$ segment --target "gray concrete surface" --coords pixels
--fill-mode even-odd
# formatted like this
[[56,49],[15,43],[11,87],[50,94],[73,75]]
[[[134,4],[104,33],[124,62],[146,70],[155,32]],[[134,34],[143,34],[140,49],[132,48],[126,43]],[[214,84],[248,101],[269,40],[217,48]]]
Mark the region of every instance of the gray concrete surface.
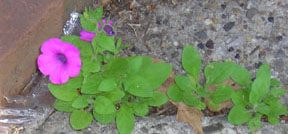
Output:
[[[202,57],[204,65],[212,61],[234,61],[246,67],[253,75],[259,66],[266,61],[270,64],[273,77],[280,79],[283,87],[287,90],[288,82],[288,36],[288,1],[284,0],[158,0],[137,0],[133,10],[129,9],[129,1],[120,1],[123,3],[108,5],[106,15],[116,22],[117,30],[117,36],[123,38],[125,43],[132,45],[128,50],[124,50],[121,54],[125,56],[130,55],[145,55],[163,59],[168,62],[172,63],[176,74],[184,74],[183,70],[181,66],[181,58],[182,48],[187,45],[192,45],[196,47]],[[76,131],[72,130],[69,124],[69,114],[65,113],[55,112],[47,120],[39,129],[29,132],[24,130],[23,134],[37,133],[65,134],[74,134],[78,133],[89,134],[112,134],[117,133],[115,124],[109,125],[102,125],[94,121],[90,127],[81,131]],[[164,117],[153,117],[138,118],[133,133],[138,134],[193,134],[195,133],[189,125],[176,121],[174,116],[168,116]],[[204,132],[210,134],[239,134],[249,133],[247,125],[239,126],[234,126],[228,123],[226,117],[204,117],[202,123]],[[283,122],[277,125],[271,125],[264,122],[261,130],[257,131],[258,134],[287,134],[288,127],[287,123]],[[288,100],[288,93],[281,100],[287,104]]]

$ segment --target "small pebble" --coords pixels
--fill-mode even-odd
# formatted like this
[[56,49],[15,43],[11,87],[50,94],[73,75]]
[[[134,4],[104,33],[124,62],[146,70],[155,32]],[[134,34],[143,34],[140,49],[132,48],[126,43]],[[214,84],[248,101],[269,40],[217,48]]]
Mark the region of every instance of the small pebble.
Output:
[[231,47],[227,50],[230,52],[234,51],[234,49],[235,48]]
[[230,31],[235,25],[235,22],[229,22],[225,24],[224,27],[223,27],[226,32]]
[[137,51],[136,50],[136,47],[132,47],[130,50],[133,52]]
[[159,20],[157,20],[156,23],[157,25],[161,25],[161,21]]
[[265,57],[266,56],[266,52],[264,51],[260,51],[258,57],[261,58]]
[[274,23],[274,17],[268,17],[268,21],[271,23]]
[[240,55],[241,54],[237,53],[234,58],[236,59],[240,59]]
[[214,22],[210,19],[207,19],[204,21],[205,25],[210,25]]
[[221,17],[224,19],[228,17],[224,14],[221,15]]
[[206,43],[206,47],[209,49],[213,49],[214,47],[214,43],[210,38]]
[[198,45],[197,43],[197,47],[201,49],[205,48],[204,47],[203,43],[199,43]]
[[286,56],[285,52],[281,49],[280,49],[273,55],[276,57],[285,57]]
[[173,52],[171,56],[173,57],[171,58],[175,58],[180,54],[178,53],[180,52],[176,51],[174,52]]
[[279,35],[279,36],[276,37],[277,41],[282,41],[283,39],[283,37]]
[[208,37],[207,32],[204,30],[202,30],[197,32],[193,35],[195,36],[202,41],[206,41]]
[[141,54],[142,53],[140,49],[139,49],[134,46],[134,48],[133,46],[130,50],[136,54]]
[[179,45],[178,41],[174,41],[173,44],[173,45],[177,47]]
[[248,9],[246,13],[246,17],[249,19],[252,19],[258,12],[259,11],[255,8],[250,8],[252,9]]
[[210,55],[211,55],[213,51],[211,50],[207,50],[207,54]]
[[258,68],[262,65],[262,62],[259,62],[254,64],[255,68],[259,69]]
[[221,4],[221,8],[224,9],[228,6],[224,4]]
[[239,6],[243,8],[245,5],[244,3],[240,3],[240,5]]
[[239,46],[243,45],[245,42],[245,38],[241,36],[239,37],[228,44],[228,47],[232,47]]
[[146,127],[143,127],[139,129],[144,133],[148,133],[149,131]]
[[206,133],[214,133],[220,131],[224,129],[224,125],[220,123],[215,123],[217,124],[211,124],[213,125],[203,127],[203,132]]

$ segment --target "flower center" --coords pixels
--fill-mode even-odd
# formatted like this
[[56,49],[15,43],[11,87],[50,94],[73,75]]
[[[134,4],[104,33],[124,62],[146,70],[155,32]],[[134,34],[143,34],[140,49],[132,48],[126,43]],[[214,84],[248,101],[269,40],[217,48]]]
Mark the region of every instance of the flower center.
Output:
[[112,36],[116,33],[114,32],[113,28],[109,25],[105,25],[104,27],[104,31],[105,31],[107,35]]
[[67,62],[67,58],[64,54],[60,53],[59,52],[56,56],[59,61],[63,64],[66,64]]

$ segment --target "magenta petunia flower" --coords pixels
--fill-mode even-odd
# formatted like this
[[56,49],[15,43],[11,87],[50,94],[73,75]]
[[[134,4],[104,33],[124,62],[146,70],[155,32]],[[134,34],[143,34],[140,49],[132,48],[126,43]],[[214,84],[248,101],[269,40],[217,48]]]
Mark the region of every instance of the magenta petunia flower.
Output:
[[86,31],[87,30],[82,30],[80,33],[80,39],[83,40],[88,41],[92,41],[95,35],[95,33]]
[[56,38],[51,38],[43,43],[41,47],[41,51],[42,53],[38,58],[38,67],[41,72],[45,75],[49,75],[49,77],[50,81],[54,84],[63,84],[67,82],[70,76],[71,77],[75,77],[79,75],[81,67],[80,51],[76,47],[71,44],[66,42],[62,42],[60,39]]

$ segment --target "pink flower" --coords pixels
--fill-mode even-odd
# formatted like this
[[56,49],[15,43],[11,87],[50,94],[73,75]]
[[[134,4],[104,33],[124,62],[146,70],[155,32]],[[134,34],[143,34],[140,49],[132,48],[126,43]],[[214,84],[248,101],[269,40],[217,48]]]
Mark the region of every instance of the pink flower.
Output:
[[[116,34],[115,33],[112,27],[113,21],[111,20],[110,19],[107,25],[107,21],[108,20],[104,19],[102,21],[104,25],[103,29],[106,33],[108,36],[112,36]],[[94,32],[90,32],[85,30],[82,30],[80,33],[80,39],[83,40],[88,41],[92,41],[95,35],[95,33]],[[102,25],[100,21],[98,21],[98,31],[101,31],[102,27]]]
[[80,33],[80,39],[83,40],[88,41],[92,41],[95,35],[95,33],[86,31],[87,30],[82,30]]
[[49,76],[50,81],[54,84],[63,84],[67,82],[70,76],[71,77],[75,77],[79,75],[81,67],[80,51],[76,47],[71,44],[66,42],[62,42],[60,39],[56,38],[51,38],[43,43],[41,47],[41,51],[42,53],[38,58],[38,67],[41,72],[45,75],[49,75],[50,77]]

